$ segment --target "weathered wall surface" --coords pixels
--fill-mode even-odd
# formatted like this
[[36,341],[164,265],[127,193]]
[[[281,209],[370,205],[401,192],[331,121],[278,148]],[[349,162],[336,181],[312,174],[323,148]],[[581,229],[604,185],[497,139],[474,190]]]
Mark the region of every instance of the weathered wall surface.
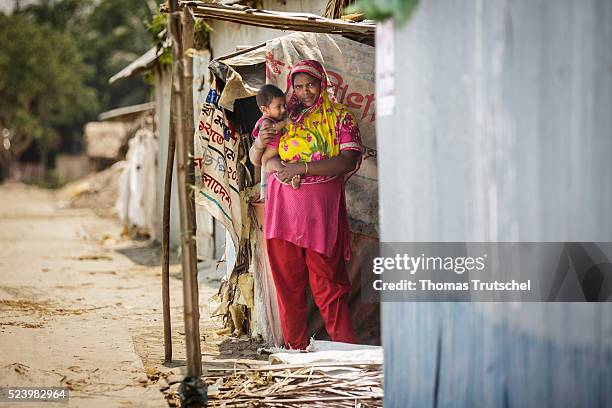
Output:
[[[395,74],[397,103],[393,115],[380,118],[377,123],[382,241],[612,241],[612,68],[612,1],[554,2],[472,0],[467,2],[422,1],[409,24],[395,33]],[[385,350],[385,407],[445,406],[449,407],[612,406],[612,307],[608,304],[469,304],[387,303],[383,305],[383,339]]]
[[[213,29],[211,37],[212,58],[217,58],[224,55],[230,54],[236,51],[236,46],[252,46],[264,43],[268,40],[294,32],[290,31],[276,30],[237,24],[223,21],[214,21],[210,24]],[[323,16],[326,6],[326,0],[288,0],[284,1],[274,0],[263,0],[263,8],[268,10],[311,13]]]
[[[171,77],[171,68],[168,66],[157,67],[156,74],[155,99],[155,118],[159,143],[158,164],[158,182],[157,189],[159,217],[158,230],[158,237],[162,236],[162,224],[164,187],[168,148],[170,125]],[[176,170],[176,158],[173,169],[170,211],[170,246],[175,247],[180,245],[180,217],[178,202],[178,194]]]

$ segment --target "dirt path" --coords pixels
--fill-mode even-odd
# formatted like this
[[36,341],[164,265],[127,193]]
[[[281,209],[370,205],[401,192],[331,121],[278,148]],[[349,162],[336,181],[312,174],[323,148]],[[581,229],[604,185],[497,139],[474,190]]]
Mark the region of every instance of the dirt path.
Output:
[[[115,221],[97,217],[92,211],[80,209],[59,209],[50,192],[21,185],[0,185],[0,386],[67,386],[71,389],[70,406],[79,407],[167,407],[167,402],[155,381],[160,369],[163,354],[162,335],[160,275],[157,252],[144,244],[119,239],[120,227]],[[178,265],[172,265],[171,292],[175,345],[175,367],[184,364],[181,305],[182,299]],[[216,326],[208,317],[207,300],[215,291],[210,287],[201,285],[200,292],[203,336],[212,332]],[[204,344],[202,350],[212,358],[219,358],[218,348]]]

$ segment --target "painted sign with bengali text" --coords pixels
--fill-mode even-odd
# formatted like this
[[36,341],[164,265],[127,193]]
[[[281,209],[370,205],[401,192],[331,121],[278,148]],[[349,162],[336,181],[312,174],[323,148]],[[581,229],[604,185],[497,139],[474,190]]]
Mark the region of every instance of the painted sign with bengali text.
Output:
[[223,110],[218,107],[218,92],[212,87],[206,101],[202,106],[194,140],[194,159],[196,186],[196,204],[204,206],[210,213],[221,222],[230,233],[234,242],[239,244],[242,227],[242,217],[237,170],[239,138],[232,126],[228,122]]

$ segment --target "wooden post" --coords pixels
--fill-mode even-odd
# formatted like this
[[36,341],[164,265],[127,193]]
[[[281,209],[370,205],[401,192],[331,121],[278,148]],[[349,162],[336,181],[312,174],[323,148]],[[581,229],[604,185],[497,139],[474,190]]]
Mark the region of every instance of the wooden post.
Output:
[[[189,246],[190,280],[190,289],[184,293],[190,296],[190,303],[193,311],[192,346],[194,356],[197,356],[197,367],[198,375],[201,375],[201,358],[199,324],[199,295],[197,279],[197,259],[195,209],[194,191],[192,187],[195,183],[193,156],[194,152],[194,144],[193,139],[195,131],[193,113],[193,60],[188,51],[193,48],[194,40],[194,18],[189,8],[184,7],[182,18],[182,40],[183,86],[181,93],[183,100],[183,134],[182,143],[184,159],[184,171],[186,192],[185,196],[186,200],[187,230],[189,234],[185,236]],[[186,337],[188,334],[186,321]],[[184,280],[185,284],[189,280]]]
[[[183,89],[182,93],[184,109],[184,131],[187,136],[186,141],[186,147],[188,158],[188,165],[186,169],[186,174],[188,185],[192,187],[195,183],[195,168],[192,160],[194,152],[194,139],[195,127],[194,123],[193,84],[193,58],[189,52],[194,46],[194,29],[195,21],[191,11],[188,7],[184,7],[182,17],[182,33],[183,65],[184,69],[183,76]],[[189,219],[194,237],[196,233],[195,212],[195,196],[193,187],[188,189],[189,205],[191,208],[191,215]],[[197,268],[197,250],[194,256]],[[194,247],[197,242],[194,240]],[[197,289],[194,293],[198,294]]]
[[170,238],[170,211],[172,184],[172,179],[176,140],[174,129],[171,125],[170,127],[166,167],[165,175],[163,204],[162,225],[162,300],[164,333],[164,361],[169,363],[172,359],[172,345],[169,286],[169,268],[170,246],[169,240]]
[[[191,188],[188,184],[190,168],[189,146],[193,144],[193,131],[189,135],[185,126],[185,98],[183,48],[181,38],[181,23],[177,0],[171,0],[169,3],[170,7],[169,24],[172,41],[173,57],[172,106],[172,125],[176,135],[178,188],[180,215],[184,312],[187,366],[187,378],[192,380],[199,379],[202,373],[199,326],[199,317],[197,275],[197,265],[195,241],[195,227],[193,205],[189,197]],[[192,115],[189,120],[193,120]]]

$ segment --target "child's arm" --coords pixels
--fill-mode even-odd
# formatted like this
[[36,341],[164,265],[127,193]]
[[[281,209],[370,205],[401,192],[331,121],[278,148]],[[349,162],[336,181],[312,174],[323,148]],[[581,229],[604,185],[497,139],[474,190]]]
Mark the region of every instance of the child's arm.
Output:
[[282,131],[285,127],[289,126],[289,125],[291,122],[289,118],[287,118],[279,122],[272,124],[272,126],[277,133]]
[[[278,147],[266,146],[265,151],[261,157],[262,166],[266,166],[266,162],[271,161],[265,168],[267,172],[276,172],[282,168],[280,158],[278,152]],[[287,126],[292,122],[288,118],[282,121],[274,123],[269,126],[277,134],[283,130]]]

